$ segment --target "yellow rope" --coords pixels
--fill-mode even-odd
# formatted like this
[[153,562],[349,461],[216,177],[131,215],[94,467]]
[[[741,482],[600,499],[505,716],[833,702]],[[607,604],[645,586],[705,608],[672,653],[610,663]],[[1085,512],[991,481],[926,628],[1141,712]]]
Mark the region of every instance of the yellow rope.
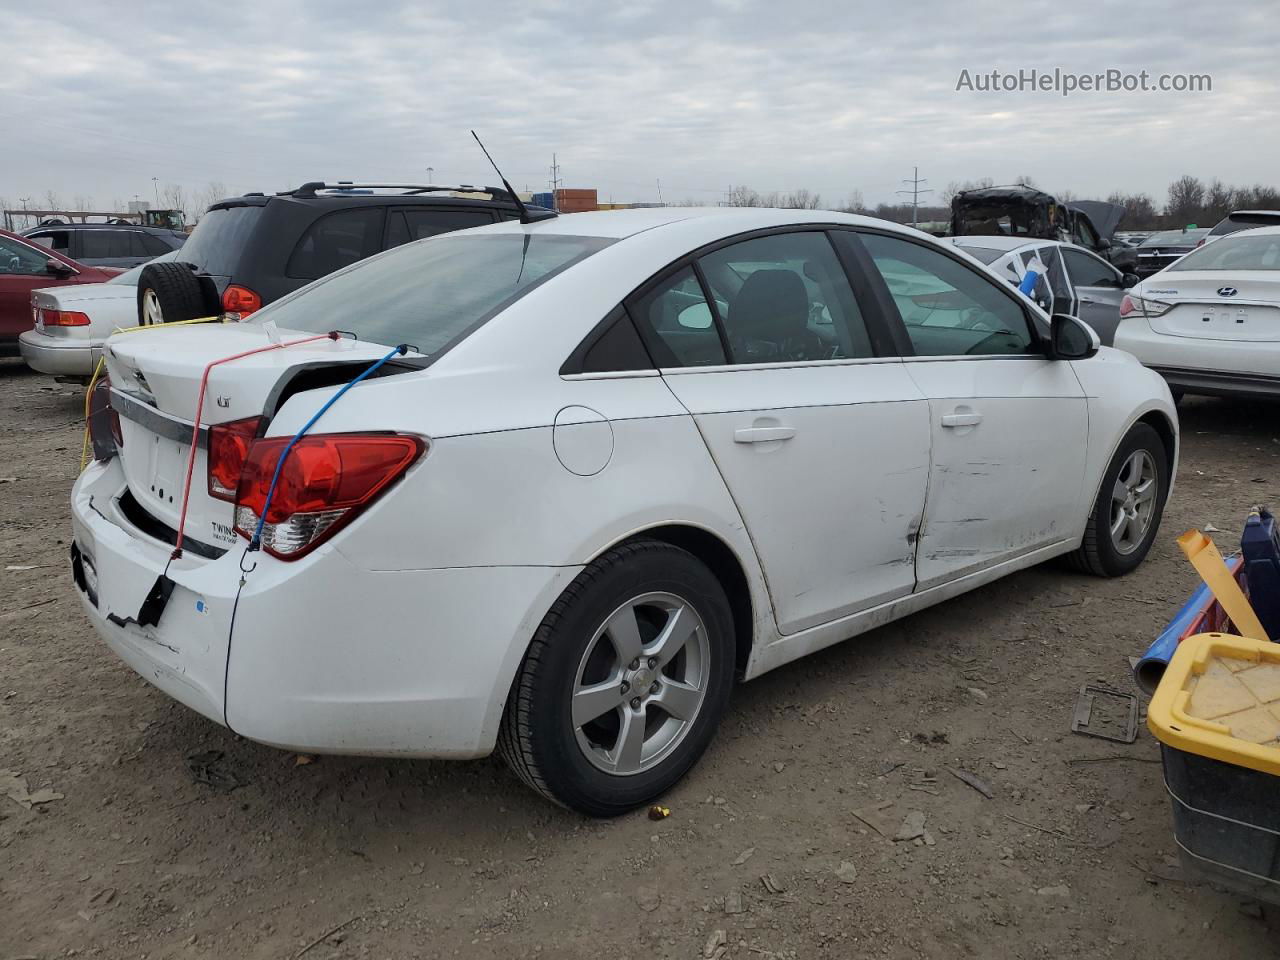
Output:
[[[94,388],[104,365],[106,346],[104,341],[103,351],[96,365],[86,390],[84,407],[85,419],[80,466],[80,473],[87,467],[90,441],[89,421],[91,400]],[[140,331],[164,329],[211,322],[221,322],[222,318],[218,316],[212,316],[162,324],[141,326],[126,328],[115,327],[112,335],[117,334],[126,334]]]

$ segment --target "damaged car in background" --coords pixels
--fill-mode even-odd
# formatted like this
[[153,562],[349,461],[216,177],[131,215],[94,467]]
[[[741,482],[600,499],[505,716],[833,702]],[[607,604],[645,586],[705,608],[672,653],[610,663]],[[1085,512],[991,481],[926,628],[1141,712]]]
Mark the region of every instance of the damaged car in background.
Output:
[[860,216],[806,210],[664,208],[534,216],[408,243],[349,266],[235,323],[156,327],[107,341],[107,381],[95,390],[91,428],[95,457],[72,490],[74,585],[86,614],[107,645],[151,683],[208,718],[258,742],[305,752],[468,758],[499,751],[524,782],[550,800],[594,816],[615,816],[660,796],[692,768],[715,734],[736,683],[1016,571],[1061,555],[1095,576],[1122,576],[1141,564],[1154,540],[1178,461],[1177,417],[1166,383],[1071,316],[1047,313],[967,256],[910,228]]
[[952,198],[951,236],[1004,236],[1043,239],[1076,244],[1102,257],[1123,272],[1133,272],[1137,260],[1135,251],[1127,245],[1113,242],[1112,238],[1125,213],[1123,205],[1100,201],[1060,201],[1050,194],[1031,187],[1014,185],[982,188],[960,191]]

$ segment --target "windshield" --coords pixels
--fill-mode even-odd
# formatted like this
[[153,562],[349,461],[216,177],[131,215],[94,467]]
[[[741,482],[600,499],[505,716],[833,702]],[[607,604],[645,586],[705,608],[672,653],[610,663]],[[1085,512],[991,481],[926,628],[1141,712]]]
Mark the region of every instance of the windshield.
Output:
[[972,245],[964,243],[961,243],[956,245],[964,251],[979,260],[985,264],[990,264],[1008,251],[1004,250]]
[[547,279],[615,241],[603,238],[506,232],[463,235],[443,235],[402,246],[333,274],[255,314],[252,320],[273,321],[278,327],[319,333],[334,330],[354,333],[359,339],[392,346],[404,343],[423,354],[438,355]]
[[[106,282],[112,284],[135,286],[139,283],[142,270],[148,264],[142,264],[115,276]],[[156,263],[176,260],[179,251],[175,250],[148,261],[148,263]]]
[[1174,263],[1166,269],[1179,271],[1194,270],[1245,271],[1251,270],[1274,271],[1280,269],[1280,234],[1271,233],[1261,234],[1240,233],[1227,236],[1201,247]]
[[1176,231],[1164,231],[1153,234],[1141,243],[1139,247],[1174,246],[1194,246],[1198,240],[1208,230],[1190,230],[1186,231],[1178,230]]

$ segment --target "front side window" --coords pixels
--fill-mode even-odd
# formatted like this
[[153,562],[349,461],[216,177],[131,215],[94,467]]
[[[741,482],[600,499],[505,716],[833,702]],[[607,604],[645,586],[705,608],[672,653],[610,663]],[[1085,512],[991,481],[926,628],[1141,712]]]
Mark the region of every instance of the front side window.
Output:
[[905,326],[917,356],[944,356],[1021,354],[1032,352],[1034,343],[1024,310],[1013,295],[975,269],[923,244],[879,234],[863,234],[862,241],[887,286]]
[[0,274],[16,275],[46,274],[49,256],[38,249],[5,237],[0,237]]
[[30,235],[29,239],[51,249],[55,250],[65,256],[70,256],[70,232],[63,230],[52,230]]
[[334,274],[253,314],[252,322],[272,320],[281,328],[318,333],[334,330],[351,331],[360,340],[391,346],[406,344],[421,354],[439,355],[534,288],[614,241],[580,236],[492,233],[485,235],[447,234],[420,244],[399,247]]
[[302,236],[289,259],[286,274],[290,277],[300,279],[317,279],[358,261],[378,250],[382,230],[383,210],[375,207],[349,210],[328,214],[315,221]]
[[1121,284],[1120,274],[1115,268],[1101,260],[1082,251],[1065,248],[1061,251],[1066,264],[1068,272],[1074,285],[1088,287],[1106,287],[1119,288]]
[[729,347],[731,363],[739,364],[865,358],[873,356],[870,338],[847,278],[828,237],[822,232],[790,232],[753,238],[721,248],[702,257],[698,262],[713,294]]

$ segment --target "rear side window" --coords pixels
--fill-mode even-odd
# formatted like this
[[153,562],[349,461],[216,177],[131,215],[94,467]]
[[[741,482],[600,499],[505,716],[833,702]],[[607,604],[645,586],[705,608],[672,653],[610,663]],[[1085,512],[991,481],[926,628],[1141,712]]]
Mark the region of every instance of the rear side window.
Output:
[[715,300],[734,364],[865,358],[873,356],[870,338],[846,275],[826,234],[819,232],[789,232],[753,238],[715,250],[698,260]]
[[661,367],[724,365],[727,361],[711,308],[692,267],[686,267],[664,279],[629,305],[636,322],[643,333],[657,364]]
[[652,370],[654,365],[629,316],[624,307],[619,305],[602,322],[603,331],[588,337],[567,361],[561,370],[561,374],[622,372]]
[[244,250],[266,207],[246,205],[211,209],[201,219],[181,249],[178,259],[182,262],[189,263],[213,276],[228,276],[233,274]]
[[992,279],[924,244],[877,234],[863,234],[862,240],[896,305],[917,356],[943,356],[1021,354],[1031,352],[1034,341],[1021,305]]
[[340,211],[325,215],[313,223],[302,236],[290,257],[286,270],[288,277],[302,279],[317,279],[351,264],[377,251],[382,231],[383,210],[379,208],[365,208]]
[[386,247],[392,247],[443,233],[490,224],[496,221],[489,211],[464,209],[391,210],[388,216]]
[[154,257],[171,251],[176,244],[170,244],[158,236],[139,232],[134,235],[143,250],[143,255]]
[[134,231],[120,230],[83,230],[81,234],[81,258],[88,260],[95,259],[128,258],[140,255],[134,253],[131,241]]

